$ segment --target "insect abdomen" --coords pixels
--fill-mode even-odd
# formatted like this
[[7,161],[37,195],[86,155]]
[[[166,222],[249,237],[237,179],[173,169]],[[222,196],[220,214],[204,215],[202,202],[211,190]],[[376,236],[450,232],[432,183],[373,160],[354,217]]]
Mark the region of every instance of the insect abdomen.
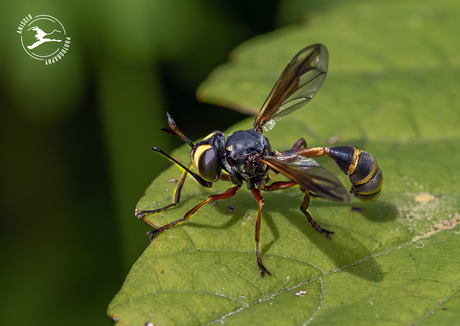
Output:
[[379,197],[383,180],[383,174],[374,157],[368,153],[351,146],[340,146],[338,147],[330,147],[325,149],[326,154],[334,160],[342,171],[348,176],[352,185],[350,192],[359,199],[364,202],[371,202],[375,200]]

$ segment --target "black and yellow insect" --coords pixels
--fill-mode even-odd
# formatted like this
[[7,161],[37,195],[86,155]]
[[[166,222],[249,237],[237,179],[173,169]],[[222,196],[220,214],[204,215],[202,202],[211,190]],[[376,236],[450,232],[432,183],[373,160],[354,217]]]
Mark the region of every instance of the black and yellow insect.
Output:
[[[261,277],[270,273],[262,263],[259,247],[262,209],[264,201],[260,191],[271,191],[289,188],[298,185],[305,195],[300,209],[314,228],[329,239],[332,232],[321,227],[313,219],[307,210],[310,202],[310,195],[326,198],[338,202],[349,202],[348,193],[337,177],[311,158],[326,155],[333,159],[344,173],[348,175],[352,186],[350,192],[363,202],[371,202],[379,197],[383,180],[382,172],[373,156],[352,146],[328,147],[306,147],[306,141],[302,138],[295,143],[291,149],[284,151],[272,150],[268,139],[262,135],[262,130],[270,130],[277,121],[301,107],[310,101],[324,82],[328,68],[328,51],[323,44],[315,44],[305,48],[296,55],[284,70],[255,119],[252,129],[236,131],[226,138],[222,132],[215,131],[202,140],[195,144],[178,129],[173,119],[168,115],[169,128],[161,129],[171,135],[175,135],[191,146],[191,163],[186,167],[181,164],[158,148],[152,148],[166,156],[185,170],[177,188],[173,204],[154,210],[136,211],[136,217],[143,218],[146,214],[157,213],[175,206],[179,203],[181,190],[188,172],[204,187],[212,187],[213,183],[219,180],[229,181],[234,185],[223,193],[210,196],[194,207],[182,218],[148,232],[151,241],[164,231],[189,219],[200,207],[209,202],[232,197],[241,187],[244,181],[258,203],[259,207],[255,228],[256,255]],[[291,181],[268,182],[279,173],[285,175]],[[195,172],[189,170],[192,165]]]

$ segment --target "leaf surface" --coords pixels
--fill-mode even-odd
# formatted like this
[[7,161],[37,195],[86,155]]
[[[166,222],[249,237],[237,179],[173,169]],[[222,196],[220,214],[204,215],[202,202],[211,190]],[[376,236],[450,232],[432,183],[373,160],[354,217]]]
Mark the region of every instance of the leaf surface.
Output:
[[[273,275],[260,278],[255,256],[254,223],[257,212],[257,203],[246,189],[242,189],[232,198],[205,205],[186,223],[163,233],[152,242],[134,265],[120,291],[110,304],[109,313],[120,325],[197,325],[218,323],[233,325],[319,325],[394,325],[460,325],[460,230],[459,223],[460,134],[459,57],[460,4],[455,1],[385,1],[369,1],[346,4],[311,14],[308,25],[287,27],[244,43],[234,51],[231,62],[216,69],[200,88],[199,95],[203,100],[256,113],[284,67],[295,54],[306,45],[321,42],[328,46],[330,57],[329,74],[323,87],[308,105],[277,123],[274,129],[265,133],[274,148],[286,149],[303,136],[310,146],[347,145],[352,145],[369,152],[376,157],[384,174],[383,190],[379,200],[368,205],[354,199],[346,205],[315,198],[308,209],[317,223],[335,233],[331,242],[313,229],[299,210],[303,194],[296,188],[263,194],[265,200],[261,236],[262,260]],[[150,223],[160,226],[183,217],[185,213],[209,195],[224,192],[231,184],[220,181],[210,189],[204,189],[188,176],[178,206],[161,214],[147,216]],[[182,171],[174,165],[160,175],[149,187],[137,207],[142,210],[158,208],[170,203]],[[337,175],[348,188],[350,183],[330,159],[317,160]],[[228,129],[225,134],[252,127],[252,117]],[[189,148],[183,146],[173,154],[185,163],[189,163]],[[354,212],[353,207],[365,208],[362,212]]]

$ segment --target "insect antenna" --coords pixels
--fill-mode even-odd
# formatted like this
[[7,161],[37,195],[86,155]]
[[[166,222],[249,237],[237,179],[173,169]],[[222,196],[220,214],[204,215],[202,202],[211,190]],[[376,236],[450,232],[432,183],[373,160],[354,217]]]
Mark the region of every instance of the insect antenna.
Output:
[[212,185],[212,183],[205,180],[197,174],[192,171],[176,160],[159,148],[154,146],[152,149],[153,150],[163,155],[178,165],[192,175],[196,180],[201,185],[205,187],[211,187]]
[[184,141],[192,148],[195,146],[191,140],[187,137],[178,129],[176,124],[175,122],[169,114],[170,113],[166,113],[168,118],[168,124],[170,128],[162,128],[161,130],[165,132],[170,135],[173,135],[179,138]]

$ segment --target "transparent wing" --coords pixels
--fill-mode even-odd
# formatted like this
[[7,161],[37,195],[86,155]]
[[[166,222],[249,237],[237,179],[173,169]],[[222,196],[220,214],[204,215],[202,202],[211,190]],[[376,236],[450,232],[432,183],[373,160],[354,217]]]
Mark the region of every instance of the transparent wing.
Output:
[[287,66],[281,75],[259,112],[254,122],[253,129],[258,131],[269,130],[274,126],[275,122],[303,106],[310,101],[324,82],[328,68],[328,52],[325,46],[321,44],[315,44],[307,47],[298,53]]
[[339,202],[349,202],[349,197],[348,192],[337,177],[319,164],[311,158],[307,158],[299,155],[291,156],[265,156],[261,161],[268,165],[274,170],[281,173],[290,179],[296,182],[304,188],[318,196]]

